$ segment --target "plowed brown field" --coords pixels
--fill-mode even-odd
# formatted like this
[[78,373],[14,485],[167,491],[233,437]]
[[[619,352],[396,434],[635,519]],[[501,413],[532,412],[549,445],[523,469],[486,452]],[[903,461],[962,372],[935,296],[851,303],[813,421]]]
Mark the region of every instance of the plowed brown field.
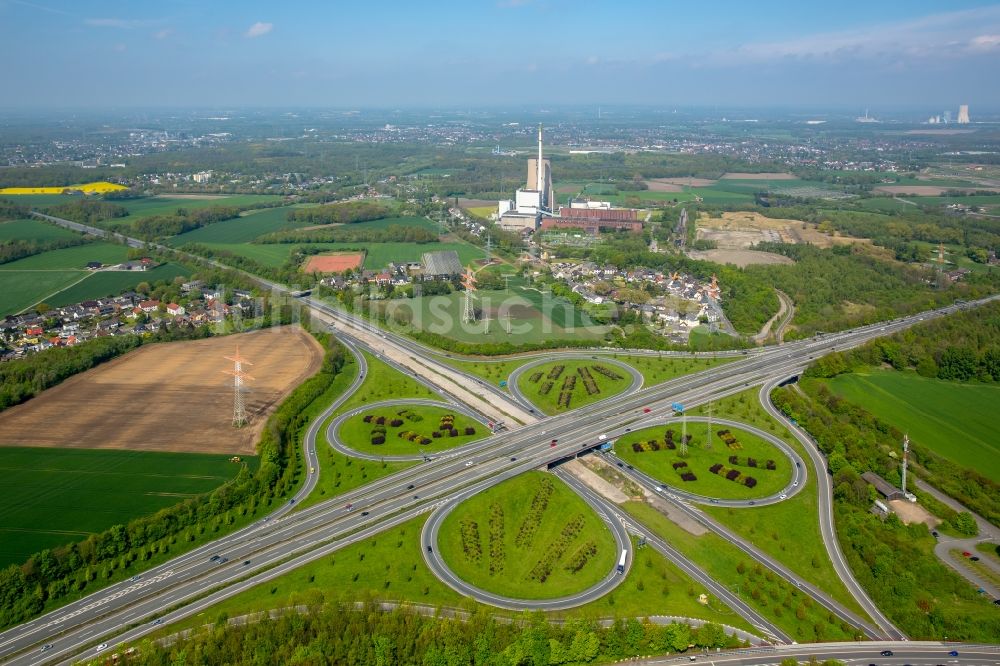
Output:
[[[296,325],[195,341],[148,345],[84,373],[75,376],[23,404],[0,413],[0,445],[119,449],[211,453],[251,454],[267,417],[293,388],[319,370],[323,350],[313,337]],[[232,370],[233,364],[224,357],[233,355],[238,344],[240,355],[253,364],[243,369],[255,378],[247,383],[245,399],[250,424],[238,430],[232,427],[233,379],[224,372]]]

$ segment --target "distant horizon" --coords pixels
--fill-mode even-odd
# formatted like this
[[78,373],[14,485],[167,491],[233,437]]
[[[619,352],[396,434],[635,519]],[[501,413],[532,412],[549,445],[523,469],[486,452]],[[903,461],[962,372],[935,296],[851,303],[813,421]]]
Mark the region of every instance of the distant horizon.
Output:
[[8,63],[20,63],[3,71],[4,104],[9,109],[256,108],[464,108],[615,104],[687,108],[723,106],[727,108],[894,109],[939,113],[963,103],[990,114],[1000,107],[1000,86],[991,83],[1000,69],[1000,3],[981,0],[954,0],[945,7],[932,0],[878,3],[849,0],[833,5],[789,5],[778,0],[760,0],[756,3],[724,2],[708,14],[702,7],[645,0],[625,0],[612,6],[590,0],[442,0],[431,7],[399,1],[364,5],[306,2],[279,8],[262,0],[194,5],[175,0],[158,3],[122,3],[111,0],[0,0],[0,52]]

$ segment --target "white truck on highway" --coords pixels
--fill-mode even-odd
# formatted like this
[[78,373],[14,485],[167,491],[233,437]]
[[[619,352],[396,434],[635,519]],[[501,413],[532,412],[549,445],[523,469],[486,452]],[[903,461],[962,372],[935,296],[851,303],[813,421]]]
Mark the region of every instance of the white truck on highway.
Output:
[[628,552],[627,549],[623,549],[617,566],[617,574],[625,574],[625,566]]

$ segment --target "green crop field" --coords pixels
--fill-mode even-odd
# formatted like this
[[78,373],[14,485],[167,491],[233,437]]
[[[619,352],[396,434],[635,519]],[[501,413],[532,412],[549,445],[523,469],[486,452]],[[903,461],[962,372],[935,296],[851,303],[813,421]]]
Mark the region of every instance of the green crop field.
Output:
[[[101,271],[90,274],[83,280],[65,289],[45,300],[50,306],[59,307],[76,303],[86,300],[118,295],[127,290],[133,289],[142,282],[170,281],[179,276],[190,276],[190,270],[178,264],[167,263],[147,271]],[[4,277],[0,273],[0,281]]]
[[115,222],[126,222],[144,217],[155,215],[172,215],[179,209],[185,209],[189,210],[214,206],[245,206],[282,200],[279,195],[227,195],[219,198],[205,199],[172,198],[167,195],[139,199],[118,201],[112,202],[122,206],[129,210],[129,217],[116,219]]
[[[229,462],[228,456],[109,450],[0,447],[0,466],[4,479],[5,497],[0,509],[0,566],[24,561],[32,552],[84,539],[90,534],[175,504],[186,498],[212,490],[235,476],[242,465]],[[256,465],[256,458],[245,458],[251,466]]]
[[583,500],[560,481],[545,473],[533,471],[506,481],[465,501],[447,516],[440,531],[439,553],[458,576],[469,583],[497,594],[524,599],[556,598],[589,588],[607,575],[619,558],[613,536],[605,525]]
[[0,199],[4,199],[31,208],[42,209],[51,206],[64,204],[84,200],[99,200],[101,197],[87,197],[80,195],[48,194],[18,195],[0,195]]
[[99,261],[105,264],[119,263],[127,259],[127,249],[124,245],[120,245],[103,242],[94,242],[83,245],[53,250],[0,265],[0,271],[45,270],[67,270],[71,269],[86,270],[86,264],[91,261]]
[[[341,425],[339,436],[344,443],[356,450],[375,455],[392,455],[433,454],[491,435],[487,427],[471,418],[443,407],[394,405],[369,410],[348,419]],[[380,444],[374,444],[376,436],[385,440]],[[417,437],[412,440],[406,437],[410,432]],[[466,435],[466,427],[474,431]],[[457,436],[449,435],[453,430]]]
[[20,219],[0,223],[0,242],[16,240],[27,241],[46,241],[58,239],[77,238],[81,235],[61,227],[34,219]]
[[308,224],[300,222],[289,222],[286,217],[291,207],[269,208],[250,211],[246,214],[236,218],[219,222],[182,234],[170,238],[167,244],[177,247],[186,243],[225,244],[247,243],[264,234],[286,229],[300,228]]
[[[710,436],[707,423],[693,422],[686,425],[686,434],[691,437],[687,456],[680,455],[680,447],[685,428],[679,423],[645,429],[623,435],[615,443],[615,451],[619,458],[668,485],[708,497],[745,499],[773,495],[787,485],[791,478],[791,467],[787,457],[770,443],[748,432],[727,426],[713,425]],[[728,444],[717,432],[728,429],[736,441]],[[739,482],[728,480],[725,475],[730,469],[740,472]],[[752,488],[745,485],[742,479],[747,477],[755,479],[758,483]],[[724,465],[719,474],[709,471],[714,464]],[[686,480],[681,476],[685,473],[693,474],[696,479]],[[766,469],[767,460],[773,460],[775,469]],[[731,463],[729,459],[733,455],[738,456],[738,464]],[[673,432],[668,442],[665,437],[668,430]],[[756,466],[749,465],[748,457],[756,461]],[[673,465],[685,465],[678,468]]]
[[337,225],[336,228],[347,229],[362,229],[367,230],[380,229],[384,229],[390,226],[401,226],[425,228],[432,231],[441,231],[441,226],[425,217],[409,216],[403,217],[391,217],[372,220],[344,225]]
[[[615,365],[603,363],[599,360],[568,359],[564,361],[555,361],[534,367],[521,374],[518,381],[518,387],[526,397],[546,414],[557,414],[617,395],[626,389],[631,384],[631,379],[625,370]],[[596,369],[603,369],[615,375],[610,378]],[[587,377],[593,380],[589,390],[587,387]]]
[[925,378],[914,373],[888,370],[874,370],[866,373],[857,372],[841,375],[827,382],[833,392],[864,408],[888,423],[907,432],[914,443],[927,447],[958,464],[974,469],[1000,483],[1000,440],[997,436],[994,411],[1000,403],[1000,386],[992,385],[968,384]]
[[86,274],[80,271],[50,270],[48,271],[0,271],[0,316],[18,313],[68,287],[82,278],[87,278]]

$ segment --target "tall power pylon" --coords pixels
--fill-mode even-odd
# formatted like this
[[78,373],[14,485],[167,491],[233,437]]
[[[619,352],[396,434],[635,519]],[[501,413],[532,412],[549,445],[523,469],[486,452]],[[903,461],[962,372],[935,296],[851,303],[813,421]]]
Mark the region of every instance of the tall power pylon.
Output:
[[462,283],[465,290],[464,301],[464,306],[462,318],[463,323],[471,323],[475,321],[475,312],[473,302],[473,293],[476,289],[476,279],[471,270],[467,268],[466,269],[462,279]]
[[909,443],[908,434],[905,433],[903,443],[903,457],[901,479],[901,488],[905,496],[907,491],[906,486],[906,479],[908,463],[908,453]]
[[249,361],[240,355],[239,350],[237,345],[235,356],[225,358],[234,362],[234,370],[225,372],[233,377],[234,396],[233,413],[233,427],[240,428],[247,423],[244,396],[244,380],[253,380],[253,377],[243,371],[243,365],[253,365]]

